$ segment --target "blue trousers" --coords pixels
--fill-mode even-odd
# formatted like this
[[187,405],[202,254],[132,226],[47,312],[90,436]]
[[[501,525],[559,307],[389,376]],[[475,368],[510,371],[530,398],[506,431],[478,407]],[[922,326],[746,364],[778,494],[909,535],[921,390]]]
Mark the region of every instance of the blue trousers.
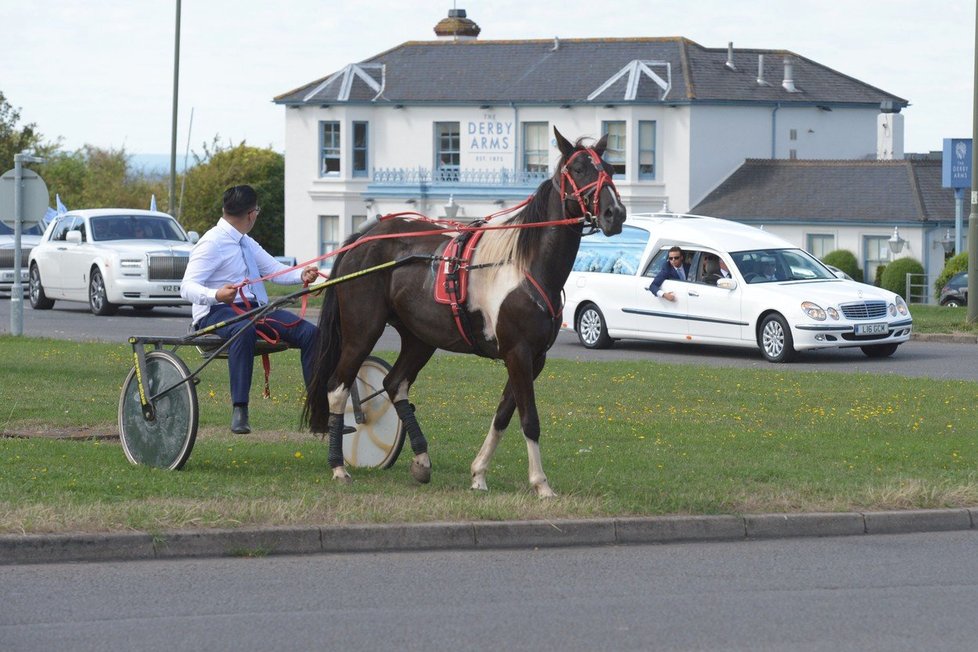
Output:
[[[233,405],[248,405],[253,374],[255,343],[258,337],[255,324],[248,320],[243,320],[218,329],[216,333],[227,340],[240,330],[246,331],[236,339],[227,350],[231,397]],[[304,380],[307,386],[311,382],[318,342],[318,328],[307,321],[299,319],[297,315],[285,310],[276,310],[264,316],[265,321],[272,323],[261,325],[257,328],[272,336],[270,326],[274,328],[282,340],[299,347]],[[197,323],[195,327],[200,328],[231,319],[238,314],[227,304],[221,303],[211,307],[210,312]],[[297,320],[298,324],[287,328]]]

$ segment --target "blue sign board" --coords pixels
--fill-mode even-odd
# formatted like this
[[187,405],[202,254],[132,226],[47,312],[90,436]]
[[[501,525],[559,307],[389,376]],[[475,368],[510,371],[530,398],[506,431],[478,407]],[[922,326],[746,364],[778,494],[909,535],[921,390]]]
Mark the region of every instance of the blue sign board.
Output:
[[946,138],[943,142],[942,173],[942,186],[957,189],[971,188],[972,168],[972,138]]

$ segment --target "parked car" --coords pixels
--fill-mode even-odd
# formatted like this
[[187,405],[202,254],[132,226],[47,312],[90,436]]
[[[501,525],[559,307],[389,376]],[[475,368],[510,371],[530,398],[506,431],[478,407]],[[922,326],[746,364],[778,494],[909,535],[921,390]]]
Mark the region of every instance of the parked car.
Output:
[[[15,278],[15,265],[14,230],[4,223],[0,221],[0,293],[10,294]],[[25,294],[28,288],[28,261],[31,250],[40,242],[43,229],[40,223],[35,222],[23,229],[21,236],[21,280]]]
[[968,293],[968,272],[960,272],[953,275],[944,286],[941,290],[939,302],[941,306],[952,307],[959,307],[967,305]]
[[[912,319],[906,303],[898,294],[839,277],[807,252],[768,232],[731,221],[699,216],[658,214],[629,216],[621,234],[608,238],[598,233],[584,237],[572,272],[566,283],[565,326],[575,330],[582,345],[589,348],[603,348],[622,338],[758,348],[768,361],[789,362],[798,351],[832,348],[859,347],[869,357],[887,357],[911,337]],[[666,280],[661,289],[674,292],[675,302],[654,296],[647,289],[658,271],[666,264],[667,250],[674,245],[682,247],[691,270],[687,281]],[[713,255],[723,261],[731,272],[731,278],[706,277]],[[759,274],[762,264],[774,261],[777,280],[769,281]]]
[[40,310],[52,308],[56,300],[88,302],[91,312],[97,315],[111,315],[122,305],[129,305],[139,310],[150,310],[155,306],[187,304],[180,296],[180,285],[193,243],[198,239],[196,232],[187,233],[173,217],[161,212],[130,209],[92,209],[71,211],[58,216],[49,226],[29,257],[29,294],[31,306]]

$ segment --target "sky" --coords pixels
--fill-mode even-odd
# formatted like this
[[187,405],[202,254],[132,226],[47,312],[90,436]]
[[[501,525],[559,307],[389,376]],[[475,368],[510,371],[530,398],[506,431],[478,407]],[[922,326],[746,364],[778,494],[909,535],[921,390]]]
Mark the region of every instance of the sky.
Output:
[[[410,40],[435,40],[434,25],[457,6],[481,27],[480,40],[682,36],[707,47],[764,48],[788,50],[905,99],[905,152],[941,150],[943,138],[972,136],[974,84],[975,8],[974,0],[618,0],[614,2],[511,0],[278,0],[183,0],[181,6],[177,142],[178,159],[188,151],[202,153],[204,143],[247,144],[284,151],[284,107],[272,103],[274,97]],[[0,0],[0,90],[21,114],[21,124],[33,122],[48,140],[60,139],[63,148],[71,151],[87,144],[139,154],[167,154],[171,151],[176,0]]]

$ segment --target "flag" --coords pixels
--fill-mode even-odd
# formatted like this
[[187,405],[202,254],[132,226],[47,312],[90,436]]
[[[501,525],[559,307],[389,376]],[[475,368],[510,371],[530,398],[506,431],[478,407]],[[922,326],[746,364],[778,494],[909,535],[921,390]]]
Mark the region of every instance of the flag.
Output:
[[47,206],[45,214],[43,218],[43,223],[46,227],[49,223],[57,217],[58,213],[53,209]]
[[60,215],[69,211],[65,206],[60,199],[60,195],[56,193],[56,204],[57,214]]
[[157,207],[156,202],[155,195],[154,193],[151,197],[150,207],[149,210],[153,211],[157,211]]

